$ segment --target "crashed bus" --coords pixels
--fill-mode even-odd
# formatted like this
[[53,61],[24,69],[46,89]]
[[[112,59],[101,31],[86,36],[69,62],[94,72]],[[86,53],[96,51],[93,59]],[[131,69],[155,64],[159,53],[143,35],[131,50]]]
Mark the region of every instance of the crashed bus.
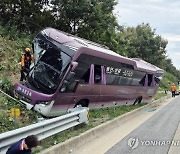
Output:
[[66,113],[68,109],[76,107],[81,105],[82,107],[97,108],[124,105],[131,105],[142,102],[148,102],[152,100],[162,79],[164,71],[157,67],[140,59],[124,57],[108,49],[107,47],[73,35],[51,28],[46,28],[39,33],[34,39],[32,43],[33,52],[35,60],[28,75],[26,83],[17,83],[15,86],[15,93],[21,101],[28,109],[32,109],[47,117],[58,116]]

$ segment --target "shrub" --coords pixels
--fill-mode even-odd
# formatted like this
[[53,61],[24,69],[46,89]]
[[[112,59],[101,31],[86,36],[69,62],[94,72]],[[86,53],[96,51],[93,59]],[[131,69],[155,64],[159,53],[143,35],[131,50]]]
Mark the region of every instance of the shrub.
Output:
[[9,80],[9,78],[8,80],[5,76],[4,79],[3,77],[1,81],[0,79],[0,88],[6,93],[12,96],[13,96],[13,86],[11,82]]

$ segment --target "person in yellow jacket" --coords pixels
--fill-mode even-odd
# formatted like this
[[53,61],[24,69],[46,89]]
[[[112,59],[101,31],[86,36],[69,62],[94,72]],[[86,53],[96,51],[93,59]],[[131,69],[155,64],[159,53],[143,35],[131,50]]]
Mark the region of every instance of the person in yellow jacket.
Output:
[[176,87],[174,83],[171,85],[172,98],[173,97],[175,97]]
[[21,58],[21,74],[20,81],[26,80],[26,75],[29,73],[30,69],[31,62],[33,61],[33,57],[30,52],[30,48],[25,48],[24,53]]

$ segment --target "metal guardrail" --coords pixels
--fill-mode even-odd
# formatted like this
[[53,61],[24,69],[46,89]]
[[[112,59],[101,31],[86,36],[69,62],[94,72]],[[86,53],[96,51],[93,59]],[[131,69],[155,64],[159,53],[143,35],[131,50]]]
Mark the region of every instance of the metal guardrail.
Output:
[[41,140],[70,128],[80,124],[83,123],[87,123],[88,121],[88,113],[89,109],[84,107],[79,107],[77,108],[76,108],[69,110],[69,113],[65,115],[51,119],[42,121],[38,123],[34,124],[24,127],[7,132],[0,134],[0,154],[5,154],[9,146],[15,142],[29,135],[37,135],[39,141],[40,140]]

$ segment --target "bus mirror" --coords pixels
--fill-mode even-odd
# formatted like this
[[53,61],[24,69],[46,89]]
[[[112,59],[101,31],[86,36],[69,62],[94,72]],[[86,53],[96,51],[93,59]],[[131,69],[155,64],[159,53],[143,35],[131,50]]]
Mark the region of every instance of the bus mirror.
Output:
[[60,90],[60,92],[65,92],[67,88],[67,86],[71,83],[69,81],[65,80],[64,81],[64,82]]
[[75,73],[70,71],[66,77],[65,76],[65,80],[69,81],[74,77]]
[[74,71],[72,70],[76,70],[75,69],[78,65],[78,63],[77,62],[73,62],[71,63],[72,67],[71,70]]

